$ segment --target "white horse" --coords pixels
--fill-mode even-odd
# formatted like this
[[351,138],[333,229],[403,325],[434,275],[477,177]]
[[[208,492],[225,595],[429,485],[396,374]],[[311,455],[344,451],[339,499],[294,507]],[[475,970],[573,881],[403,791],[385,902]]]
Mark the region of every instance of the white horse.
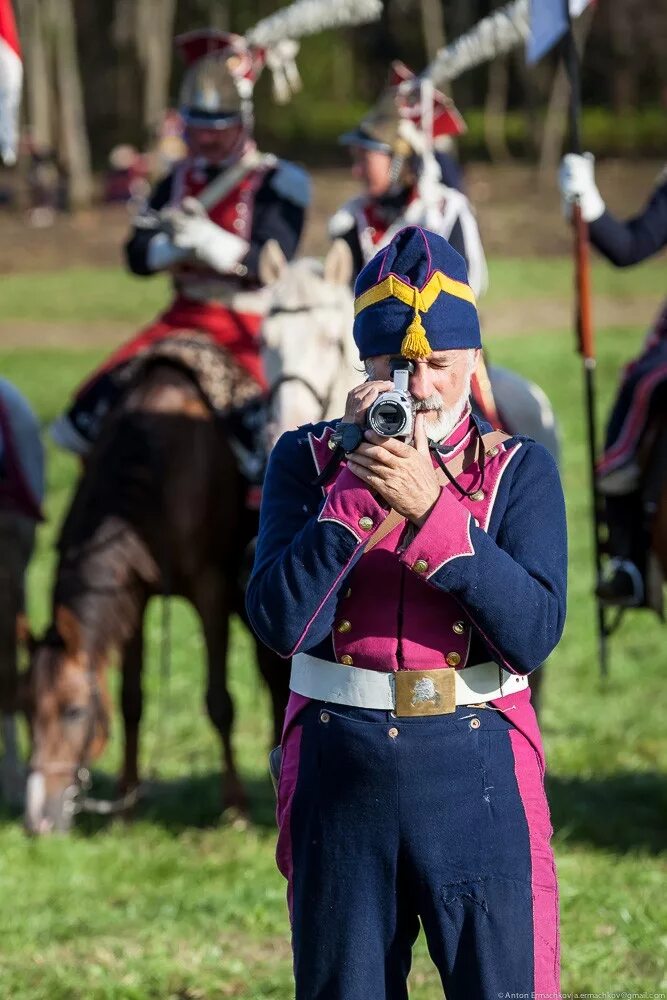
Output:
[[277,242],[269,241],[262,250],[259,267],[261,279],[268,288],[268,312],[261,329],[261,353],[270,393],[268,440],[272,445],[283,432],[306,423],[342,417],[348,392],[363,380],[364,374],[351,333],[354,315],[353,295],[350,287],[353,265],[351,252],[345,241],[337,240],[332,245],[323,263],[313,258],[302,258],[289,264]]

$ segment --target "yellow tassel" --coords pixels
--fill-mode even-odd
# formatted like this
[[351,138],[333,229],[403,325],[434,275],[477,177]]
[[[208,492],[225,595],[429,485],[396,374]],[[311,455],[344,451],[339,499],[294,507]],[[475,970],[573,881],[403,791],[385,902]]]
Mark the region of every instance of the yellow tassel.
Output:
[[402,356],[412,360],[416,360],[428,357],[431,353],[431,347],[427,339],[425,330],[419,314],[416,310],[415,314],[407,330],[401,345],[400,352]]

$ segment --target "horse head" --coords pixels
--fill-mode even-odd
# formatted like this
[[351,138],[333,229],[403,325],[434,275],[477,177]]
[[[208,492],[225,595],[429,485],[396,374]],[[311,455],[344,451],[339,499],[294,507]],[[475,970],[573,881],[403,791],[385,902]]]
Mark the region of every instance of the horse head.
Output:
[[25,822],[28,832],[35,834],[68,830],[73,817],[76,797],[87,783],[87,766],[101,755],[108,741],[110,712],[110,701],[106,683],[106,654],[87,650],[80,621],[70,609],[61,605],[56,610],[54,624],[35,646],[28,671],[25,704],[32,736],[32,751],[26,793]]
[[359,362],[351,332],[354,312],[351,284],[352,256],[346,242],[339,240],[334,242],[324,262],[309,258],[303,258],[289,264],[278,244],[271,240],[263,247],[259,265],[260,278],[268,289],[268,311],[261,330],[261,353],[269,387],[269,444],[273,445],[281,434],[302,424],[341,416],[348,391],[361,380],[355,367]]

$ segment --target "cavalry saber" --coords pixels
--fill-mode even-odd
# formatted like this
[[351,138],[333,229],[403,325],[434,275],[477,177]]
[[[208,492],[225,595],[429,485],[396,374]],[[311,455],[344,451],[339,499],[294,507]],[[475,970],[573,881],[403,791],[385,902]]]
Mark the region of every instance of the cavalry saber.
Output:
[[[598,488],[596,470],[597,439],[596,400],[595,382],[596,360],[592,306],[592,290],[588,225],[582,217],[580,205],[577,200],[572,207],[572,219],[574,235],[575,295],[575,317],[577,345],[583,360],[589,475],[592,501],[595,579],[597,583],[601,576],[602,532],[604,521],[603,499]],[[570,118],[570,143],[573,153],[581,154],[580,121],[580,63],[573,32],[568,0],[563,0],[568,24],[563,44],[564,62],[570,86],[569,114]],[[598,635],[598,647],[600,672],[603,682],[608,676],[608,656],[607,639],[609,634],[604,605],[596,596]]]

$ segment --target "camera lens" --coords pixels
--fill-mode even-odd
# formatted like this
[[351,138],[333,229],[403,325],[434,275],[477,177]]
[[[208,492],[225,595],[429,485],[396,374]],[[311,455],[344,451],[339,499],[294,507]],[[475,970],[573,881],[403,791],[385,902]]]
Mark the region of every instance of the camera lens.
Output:
[[404,409],[399,403],[389,400],[376,406],[369,415],[369,421],[373,430],[379,434],[387,437],[400,435],[406,424],[406,414]]

